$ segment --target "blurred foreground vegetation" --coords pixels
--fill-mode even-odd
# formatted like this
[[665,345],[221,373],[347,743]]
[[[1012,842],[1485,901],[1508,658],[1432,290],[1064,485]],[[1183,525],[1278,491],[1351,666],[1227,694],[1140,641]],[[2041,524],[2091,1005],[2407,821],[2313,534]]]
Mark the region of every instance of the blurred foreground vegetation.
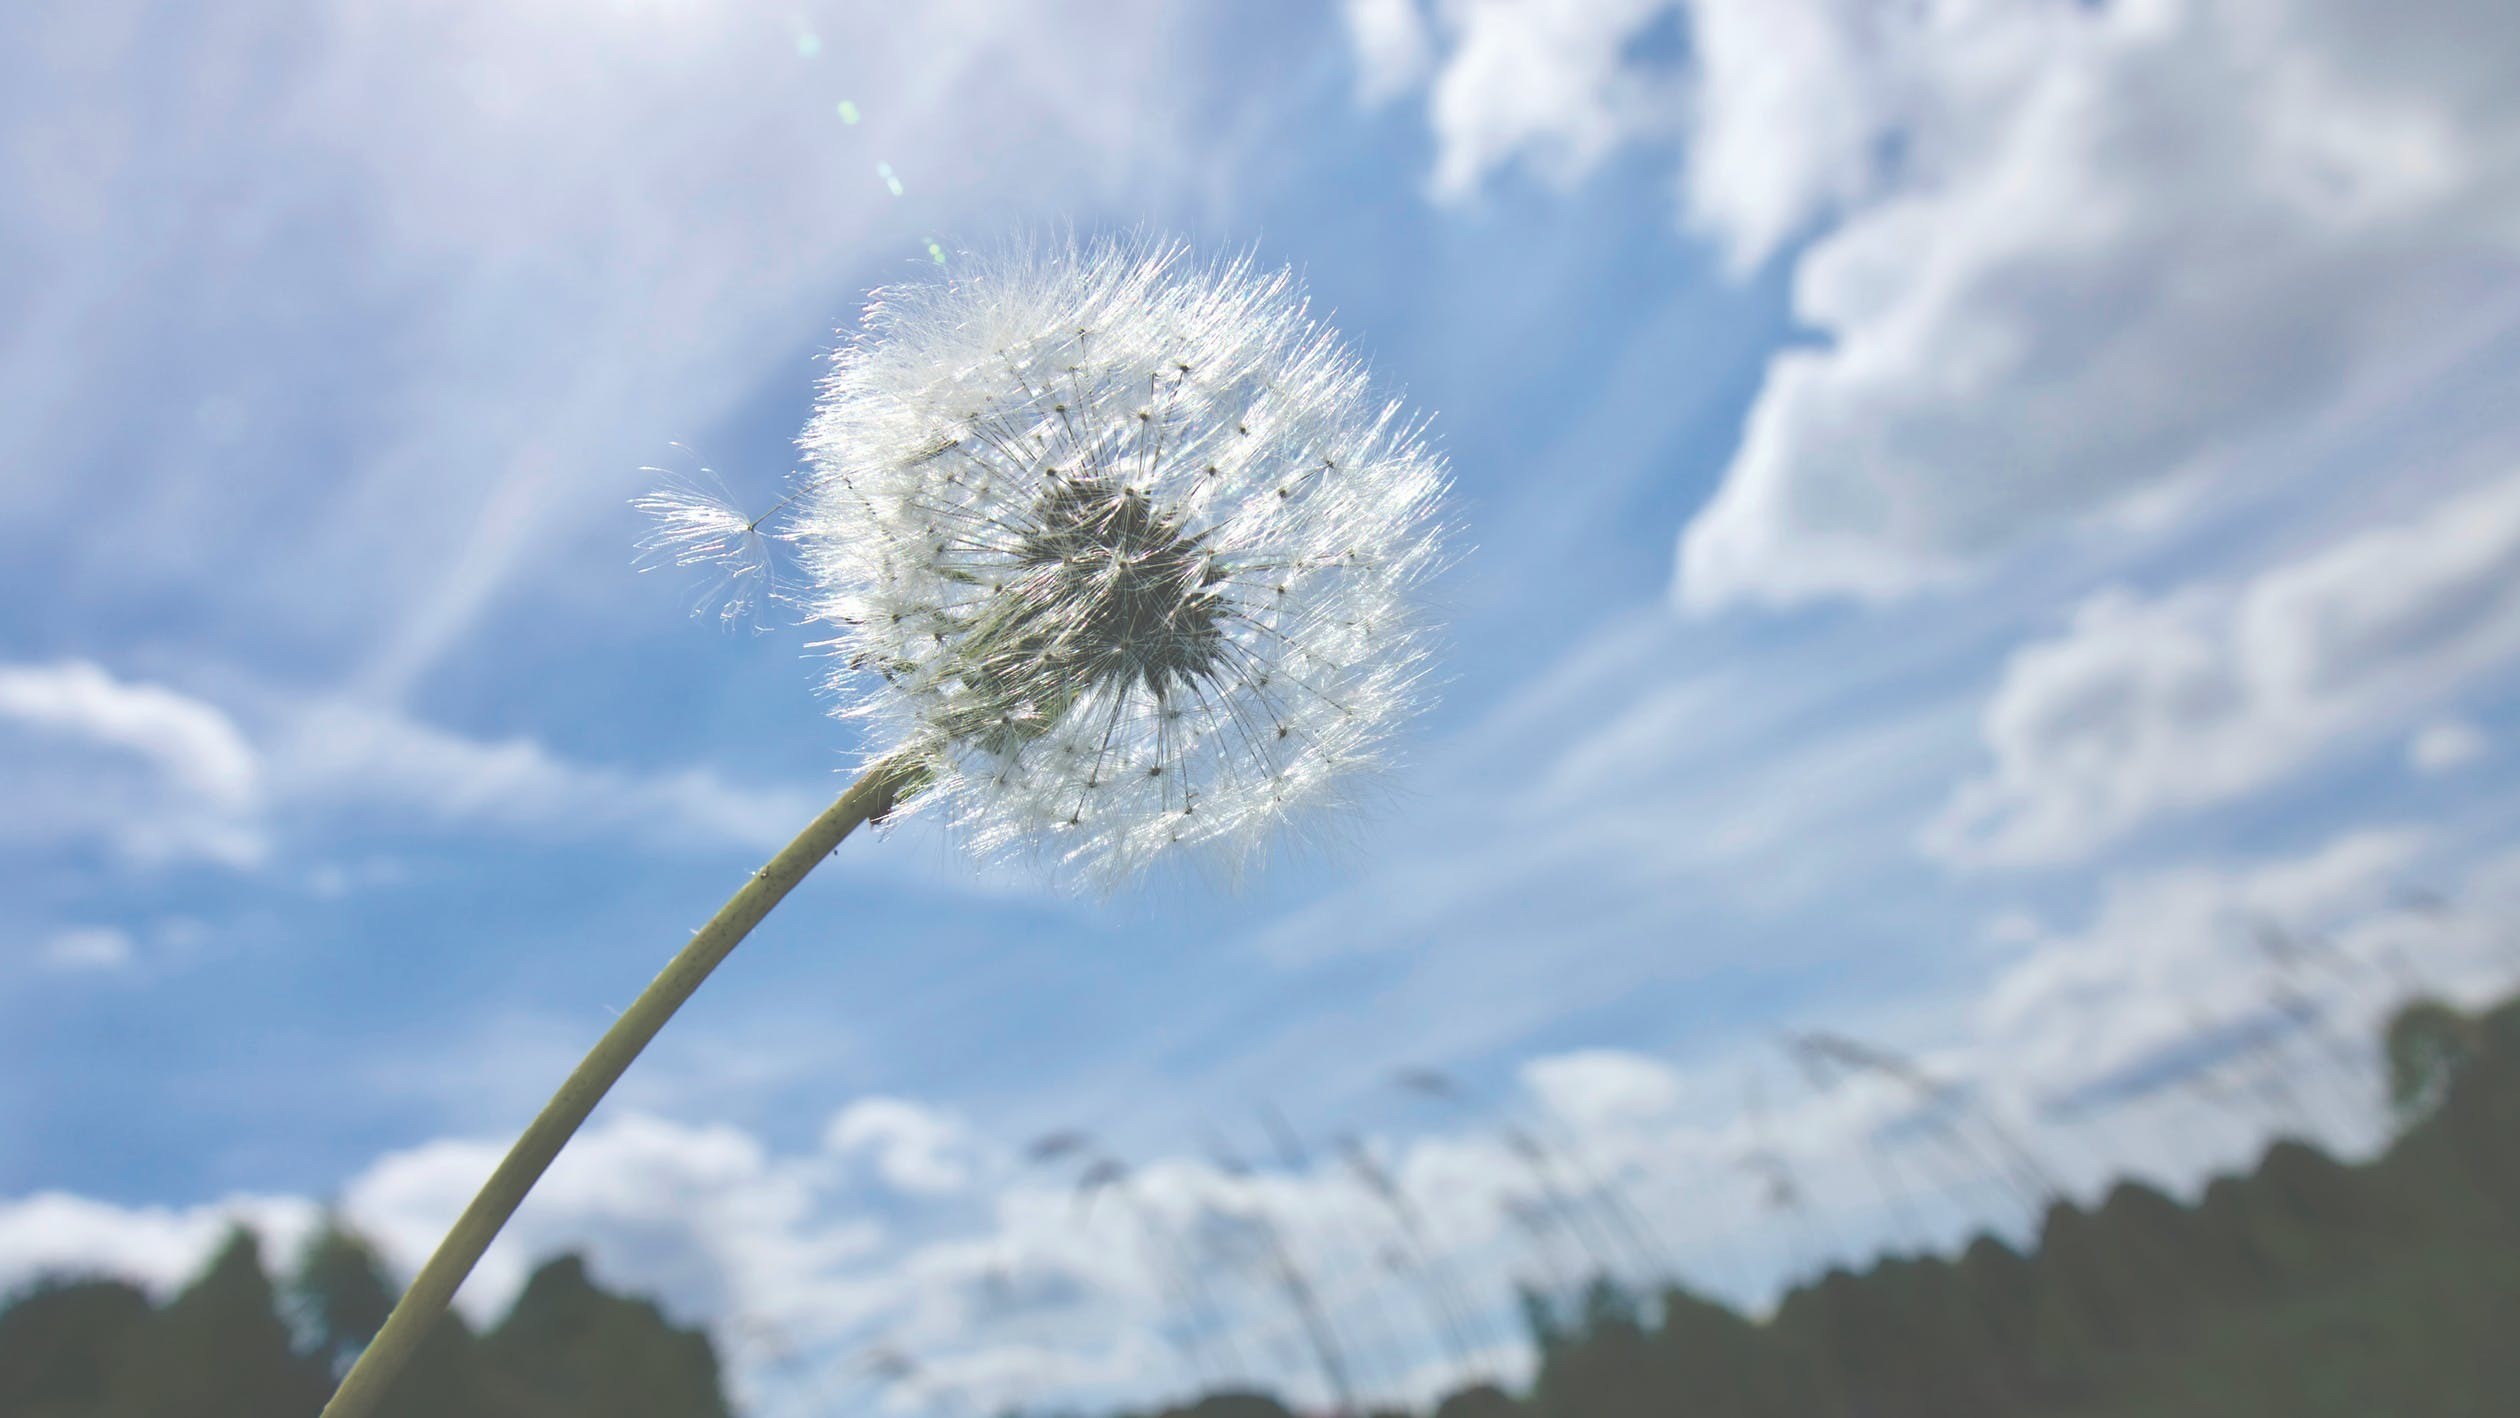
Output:
[[[1643,1297],[1602,1282],[1571,1306],[1525,1296],[1541,1367],[1527,1395],[1471,1387],[1446,1398],[1435,1418],[2300,1418],[2483,1418],[2520,1412],[2520,999],[2475,1016],[2425,1002],[2401,1010],[2383,1042],[2399,1136],[2380,1159],[2349,1167],[2300,1142],[2277,1142],[2250,1175],[2216,1179],[2191,1206],[2138,1183],[2119,1184],[2092,1210],[2055,1202],[2028,1254],[1983,1236],[1956,1257],[1886,1258],[1860,1274],[1836,1270],[1790,1293],[1760,1322],[1678,1289]],[[1260,1395],[1217,1395],[1163,1418],[1272,1418],[1284,1410]]]
[[[1860,1274],[1836,1270],[1789,1293],[1772,1316],[1757,1321],[1679,1289],[1643,1296],[1600,1282],[1574,1304],[1524,1297],[1541,1367],[1528,1394],[1475,1386],[1446,1398],[1435,1418],[1917,1418],[2485,1418],[2520,1411],[2520,999],[2476,1015],[2422,1002],[2397,1014],[2384,1045],[2400,1132],[2383,1157],[2347,1166],[2300,1142],[2277,1142],[2250,1175],[2217,1179],[2189,1206],[2141,1184],[2120,1184],[2092,1210],[2054,1202],[2028,1253],[1983,1236],[1956,1257],[1888,1257]],[[372,1251],[340,1227],[326,1227],[276,1282],[253,1235],[235,1232],[202,1274],[162,1306],[121,1280],[70,1277],[38,1283],[0,1310],[0,1418],[309,1418],[389,1308],[394,1293]],[[669,1323],[652,1304],[607,1293],[567,1256],[540,1268],[499,1325],[478,1335],[451,1317],[432,1338],[387,1405],[392,1418],[719,1418],[729,1413],[709,1339]],[[1164,1418],[1275,1418],[1286,1410],[1260,1394],[1215,1394]]]

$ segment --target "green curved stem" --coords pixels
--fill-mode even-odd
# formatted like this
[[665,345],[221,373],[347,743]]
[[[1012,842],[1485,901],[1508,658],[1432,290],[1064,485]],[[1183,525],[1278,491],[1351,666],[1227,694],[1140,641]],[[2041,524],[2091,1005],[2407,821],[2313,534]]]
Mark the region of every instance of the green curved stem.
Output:
[[918,770],[899,758],[882,761],[865,772],[721,908],[616,1020],[518,1139],[406,1290],[323,1410],[321,1418],[365,1418],[379,1407],[398,1373],[450,1304],[456,1291],[521,1201],[612,1086],[666,1022],[760,920],[857,826],[884,817],[901,797],[917,787]]

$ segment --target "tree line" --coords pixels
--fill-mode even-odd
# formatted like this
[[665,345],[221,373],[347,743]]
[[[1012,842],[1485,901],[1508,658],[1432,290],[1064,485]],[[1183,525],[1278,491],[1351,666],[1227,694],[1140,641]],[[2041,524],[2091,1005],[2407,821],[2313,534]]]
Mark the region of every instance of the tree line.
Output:
[[[42,1280],[0,1311],[0,1418],[313,1418],[350,1362],[380,1327],[398,1292],[370,1246],[337,1223],[326,1223],[304,1248],[290,1274],[275,1281],[252,1232],[234,1229],[201,1273],[162,1306],[120,1279],[83,1277]],[[392,1418],[728,1418],[716,1356],[705,1333],[672,1325],[652,1303],[606,1292],[573,1254],[541,1265],[499,1324],[479,1334],[454,1315],[435,1328],[382,1410]]]
[[[1770,1316],[1757,1320],[1677,1287],[1644,1296],[1602,1280],[1571,1303],[1528,1292],[1522,1305],[1540,1360],[1530,1389],[1515,1395],[1484,1384],[1445,1397],[1434,1418],[2371,1418],[2489,1418],[2520,1405],[2520,1080],[2520,999],[2472,1015],[2433,1001],[2405,1006],[2388,1027],[2383,1049],[2398,1132],[2381,1157],[2351,1166],[2297,1140],[2276,1141],[2251,1173],[2214,1179],[2191,1205],[2138,1182],[2121,1182],[2092,1208],[2052,1200],[2028,1250],[1982,1235],[1955,1256],[1887,1256],[1858,1273],[1837,1268],[1788,1292]],[[1287,1410],[1266,1395],[1234,1392],[1167,1410],[1158,1418],[1280,1418]]]
[[[2278,1140],[2250,1173],[2214,1179],[2191,1204],[2128,1181],[2090,1208],[2052,1199],[2032,1246],[1981,1235],[1956,1255],[1887,1255],[1860,1272],[1837,1268],[1788,1292],[1771,1314],[1756,1319],[1678,1287],[1643,1294],[1602,1279],[1572,1301],[1527,1292],[1522,1303],[1539,1366],[1523,1393],[1480,1384],[1445,1397],[1433,1418],[2240,1418],[2486,1418],[2520,1393],[2520,998],[2472,1014],[2429,1000],[2400,1009],[2383,1040],[2396,1137],[2377,1159],[2349,1166],[2298,1140]],[[121,1279],[68,1277],[40,1281],[0,1309],[0,1418],[310,1418],[390,1308],[396,1290],[370,1247],[338,1223],[326,1223],[275,1280],[252,1233],[235,1230],[200,1275],[162,1305]],[[386,1407],[394,1418],[730,1418],[715,1353],[705,1333],[672,1325],[652,1303],[604,1291],[573,1255],[538,1268],[501,1322],[479,1334],[452,1315],[431,1336]],[[1287,1410],[1265,1393],[1214,1393],[1156,1418],[1281,1418]]]

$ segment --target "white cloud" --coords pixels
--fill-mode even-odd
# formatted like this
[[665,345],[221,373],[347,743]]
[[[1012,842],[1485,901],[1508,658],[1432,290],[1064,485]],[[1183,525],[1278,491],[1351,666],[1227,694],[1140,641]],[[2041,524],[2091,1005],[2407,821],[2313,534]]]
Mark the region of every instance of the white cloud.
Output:
[[[2189,1110],[2185,1126],[2219,1132],[2218,1157],[2173,1157],[2177,1173],[2240,1162],[2273,1130],[2320,1136],[2331,1146],[2355,1154],[2387,1139],[2375,1044],[2391,1009],[2417,991],[2472,1006],[2503,998],[2517,985],[2497,903],[2506,900],[2510,857],[2474,867],[2447,911],[2408,903],[2400,890],[2430,846],[2418,832],[2352,832],[2298,858],[2162,871],[2114,882],[2084,928],[2043,938],[1986,989],[1975,1008],[1964,1066],[1967,1077],[2002,1081],[1998,1104],[2029,1124],[2072,1125],[2077,1112]],[[2159,1135],[2164,1118],[2141,1119]]]
[[[1804,253],[1796,273],[1796,309],[1829,343],[1777,356],[1720,490],[1682,536],[1679,594],[1693,608],[1840,594],[1890,597],[1963,572],[2033,537],[2207,475],[2208,464],[2243,440],[2300,422],[2417,357],[2520,269],[2520,235],[2507,214],[2520,187],[2520,108],[2510,87],[2467,82],[2481,16],[2458,4],[2406,7],[2400,33],[2376,34],[2351,4],[2154,2],[2073,9],[2043,4],[1938,7],[1874,77],[1902,94],[1896,116],[1865,140],[1900,143],[1899,172]],[[1700,210],[1752,244],[1782,224],[1748,220],[1775,204],[1737,190],[1726,205]],[[1816,189],[1841,202],[1864,185],[1853,145],[1833,139]],[[1864,137],[1860,118],[1829,120]]]
[[2427,354],[2520,275],[2520,44],[2484,0],[2438,0],[2377,13],[2359,0],[2139,0],[2102,6],[2004,0],[1885,6],[1850,0],[1687,0],[1686,119],[1665,124],[1651,100],[1662,75],[1630,43],[1661,7],[1636,0],[1499,3],[1450,9],[1429,92],[1439,194],[1459,195],[1511,160],[1579,174],[1623,141],[1679,135],[1686,219],[1745,270],[1813,232],[1794,260],[1794,312],[1824,340],[1775,357],[1719,490],[1682,534],[1677,594],[1693,609],[1838,596],[1889,598],[1967,573],[2027,541],[2203,483],[2247,441],[2297,427]]
[[1618,1050],[1589,1050],[1535,1059],[1523,1069],[1524,1084],[1557,1115],[1591,1130],[1610,1124],[1666,1117],[1680,1102],[1680,1084],[1668,1065],[1646,1057]]
[[236,1197],[192,1207],[121,1206],[61,1192],[44,1192],[0,1203],[0,1295],[39,1275],[98,1274],[127,1278],[163,1297],[189,1280],[233,1226],[247,1225],[264,1238],[266,1266],[284,1266],[316,1222],[318,1207],[304,1199],[280,1197]]
[[254,753],[232,721],[212,706],[158,686],[121,681],[91,662],[66,662],[57,664],[0,666],[0,717],[91,744],[125,750],[156,763],[177,784],[210,800],[241,806],[252,802],[259,768]]
[[117,973],[130,969],[136,961],[135,945],[128,932],[112,926],[80,926],[59,931],[44,942],[39,953],[44,964],[59,971]]
[[[91,663],[0,665],[0,756],[19,791],[19,809],[0,821],[0,839],[22,843],[101,840],[142,864],[195,857],[246,869],[263,863],[286,818],[335,819],[353,809],[384,809],[402,826],[461,826],[550,837],[630,836],[669,846],[775,848],[818,811],[823,800],[810,785],[746,790],[700,768],[647,772],[572,762],[525,736],[487,742],[431,726],[392,710],[336,700],[266,709],[252,735],[226,708],[164,686],[124,680]],[[356,875],[338,866],[316,868],[309,888],[326,895],[393,869],[369,862]]]
[[[764,1319],[801,1336],[828,1332],[813,1312],[849,1289],[850,1267],[880,1243],[880,1228],[830,1205],[820,1192],[814,1158],[777,1158],[752,1136],[727,1126],[688,1126],[634,1113],[605,1120],[575,1138],[483,1260],[460,1300],[477,1319],[493,1318],[516,1294],[532,1264],[562,1250],[587,1250],[605,1283],[658,1297],[684,1322],[708,1322],[729,1331]],[[383,1157],[343,1189],[342,1210],[406,1274],[417,1268],[505,1151],[502,1142],[442,1140]]]
[[1993,771],[1960,785],[1924,834],[1928,850],[1953,861],[2016,865],[2077,859],[2158,815],[2208,807],[2268,786],[2354,736],[2402,722],[2471,677],[2520,653],[2520,477],[2458,495],[2410,521],[2355,535],[2232,587],[2193,587],[2150,599],[2110,591],[2081,606],[2066,634],[2016,651],[1983,717]]
[[1920,1110],[1920,1090],[1873,1074],[1869,1093],[1839,1083],[1781,1103],[1763,1125],[1734,1127],[1729,1147],[1774,1149],[1795,1170],[1830,1225],[1887,1228],[1880,1171],[1898,1171],[1938,1192],[1973,1189],[1975,1217],[1947,1212],[1934,1222],[1946,1245],[1977,1226],[2021,1227],[2037,1210],[2001,1154],[2018,1146],[2053,1180],[2084,1197],[2125,1173],[2184,1188],[2211,1169],[2245,1165],[2274,1133],[2305,1134],[2352,1156],[2386,1139],[2372,1044],[2388,1011],[2414,989],[2475,1004],[2516,986],[2491,906],[2511,880],[2508,860],[2476,867],[2444,912],[2405,905],[2399,888],[2426,865],[2436,845],[2418,830],[2372,829],[2345,833],[2299,856],[2183,866],[2112,880],[2079,927],[2049,931],[2025,918],[2001,968],[1902,1025],[1897,1002],[1842,1028],[1948,1093],[1948,1103]]
[[1519,162],[1553,182],[1579,179],[1628,138],[1663,125],[1670,100],[1661,81],[1626,64],[1626,47],[1671,8],[1668,0],[1450,0],[1440,13],[1449,48],[1431,83],[1430,117],[1439,142],[1433,190],[1447,200],[1468,197],[1492,171]]
[[902,1099],[877,1097],[857,1100],[833,1118],[825,1133],[826,1147],[838,1154],[872,1153],[879,1176],[902,1193],[941,1195],[963,1191],[971,1182],[970,1139],[964,1125],[950,1116]]
[[1892,121],[1898,80],[1883,45],[1903,22],[1893,10],[1855,0],[1695,0],[1688,8],[1699,80],[1692,94],[1685,189],[1690,221],[1722,242],[1736,271],[1754,267],[1810,224],[1868,194],[1878,181],[1880,139]]
[[782,844],[821,808],[823,800],[807,787],[743,790],[702,769],[641,772],[571,762],[526,736],[490,742],[455,734],[384,709],[336,701],[313,705],[289,717],[272,750],[272,775],[277,791],[329,811],[364,804],[453,824],[572,838],[623,834],[669,844],[732,845],[765,851]]
[[2407,742],[2408,763],[2418,772],[2429,775],[2449,774],[2475,763],[2490,751],[2490,742],[2482,731],[2470,722],[2458,719],[2443,719],[2424,725]]
[[373,856],[354,862],[319,862],[309,869],[304,877],[304,888],[310,896],[324,900],[338,900],[362,890],[399,884],[408,879],[408,869],[401,863],[389,857]]
[[2007,910],[1996,914],[1987,920],[1981,928],[1982,939],[1991,947],[2002,948],[2019,947],[2043,938],[2048,933],[2037,915],[2024,910]]
[[2471,872],[2466,891],[2466,904],[2496,915],[2507,914],[2520,909],[2520,846],[2506,850],[2481,864]]
[[1424,77],[1431,58],[1431,42],[1426,19],[1418,0],[1345,0],[1343,15],[1356,62],[1359,101],[1369,105],[1381,104],[1415,86]]
[[46,664],[0,664],[0,753],[18,801],[0,825],[9,841],[103,840],[128,857],[144,861],[199,857],[241,866],[258,862],[267,848],[257,819],[264,797],[260,757],[231,717],[209,703],[159,685],[128,681],[84,660]]
[[1996,979],[1977,1009],[1975,1052],[1991,1074],[2032,1097],[2060,1095],[2090,1085],[2216,1023],[2263,1012],[2282,965],[2266,948],[2269,927],[2309,939],[2381,909],[2424,843],[2409,832],[2368,832],[2341,837],[2308,856],[2229,869],[2187,868],[2134,878],[2112,886],[2097,917],[2080,932],[2044,938]]

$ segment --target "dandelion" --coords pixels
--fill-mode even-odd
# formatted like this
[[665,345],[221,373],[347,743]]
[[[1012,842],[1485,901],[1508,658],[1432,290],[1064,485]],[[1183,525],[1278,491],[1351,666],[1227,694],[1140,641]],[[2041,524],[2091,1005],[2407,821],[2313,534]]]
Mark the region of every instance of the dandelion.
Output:
[[642,504],[660,520],[644,550],[673,564],[735,563],[739,588],[768,585],[767,541],[793,542],[803,567],[800,607],[828,626],[840,712],[868,723],[888,749],[711,919],[606,1033],[510,1151],[427,1263],[325,1409],[325,1418],[367,1416],[525,1194],[636,1055],[755,925],[857,826],[912,812],[938,815],[982,858],[1037,857],[1063,878],[1109,888],[1158,861],[1195,848],[1238,867],[1293,819],[1343,802],[1418,704],[1428,649],[1415,595],[1440,562],[1443,466],[1395,402],[1373,396],[1363,365],[1310,310],[1293,275],[1240,260],[1201,263],[1177,244],[1122,239],[977,260],[874,300],[862,335],[837,353],[803,443],[809,465],[776,527],[693,488],[669,489]]
[[1414,702],[1426,649],[1412,594],[1440,555],[1433,517],[1444,471],[1393,403],[1373,398],[1362,366],[1309,314],[1289,272],[1259,273],[1246,261],[1199,265],[1178,247],[1110,242],[1047,261],[1006,257],[880,302],[861,341],[839,353],[803,445],[812,464],[794,524],[816,615],[833,626],[843,711],[876,721],[879,741],[916,745],[927,779],[910,807],[947,816],[975,852],[1046,856],[1078,878],[1111,885],[1177,848],[1199,846],[1238,864],[1300,811],[1332,801],[1372,765]]

